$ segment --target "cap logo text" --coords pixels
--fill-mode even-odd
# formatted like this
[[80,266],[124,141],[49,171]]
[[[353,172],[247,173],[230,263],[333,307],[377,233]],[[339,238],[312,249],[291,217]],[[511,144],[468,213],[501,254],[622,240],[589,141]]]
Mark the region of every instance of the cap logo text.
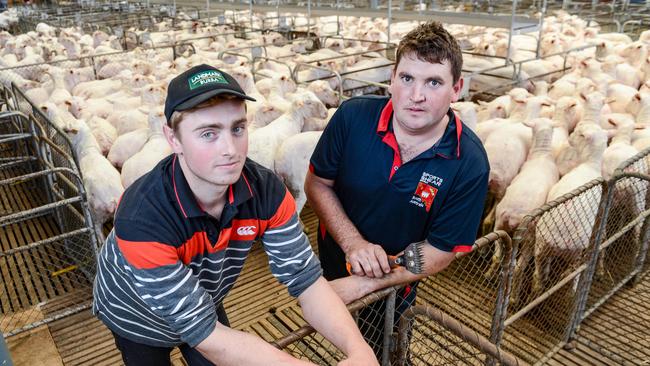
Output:
[[189,85],[190,90],[193,90],[204,85],[209,84],[217,83],[222,84],[229,84],[224,77],[220,72],[212,70],[203,71],[193,75],[188,79]]

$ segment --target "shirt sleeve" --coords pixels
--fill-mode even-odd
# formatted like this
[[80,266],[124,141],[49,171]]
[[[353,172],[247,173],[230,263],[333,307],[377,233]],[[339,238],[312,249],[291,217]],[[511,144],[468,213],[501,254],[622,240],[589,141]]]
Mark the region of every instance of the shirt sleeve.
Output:
[[334,180],[338,173],[339,166],[348,134],[347,124],[344,118],[344,104],[333,115],[318,142],[310,160],[310,164],[309,168],[311,172],[317,176],[325,179]]
[[284,198],[269,222],[268,226],[262,236],[263,245],[268,257],[271,270],[276,279],[287,287],[291,296],[297,297],[317,280],[322,274],[319,260],[315,255],[298,219],[295,202],[293,198],[285,188]]
[[449,195],[439,213],[434,220],[430,227],[427,239],[434,247],[447,252],[470,252],[476,237],[482,214],[488,187],[489,170],[458,183]]
[[198,281],[189,268],[182,263],[174,246],[164,242],[163,238],[168,237],[161,226],[135,219],[115,221],[117,245],[125,261],[125,271],[141,300],[165,321],[173,331],[179,335],[182,341],[194,348],[215,329],[217,318],[215,307],[209,294],[200,286]]

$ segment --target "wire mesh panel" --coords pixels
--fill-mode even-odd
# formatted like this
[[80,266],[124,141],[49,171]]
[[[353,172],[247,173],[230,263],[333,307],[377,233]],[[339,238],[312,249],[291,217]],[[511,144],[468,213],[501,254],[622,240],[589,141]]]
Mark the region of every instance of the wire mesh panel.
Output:
[[650,174],[650,148],[647,148],[635,156],[624,162],[617,170],[617,172],[624,172],[629,173],[634,172],[646,174]]
[[[650,174],[650,148],[647,148],[625,162],[617,169],[616,174],[631,173]],[[646,259],[643,266],[641,270],[644,274],[650,270],[650,261]],[[646,190],[645,205],[646,208],[650,207],[650,190]],[[638,196],[635,200],[639,200]]]
[[[9,335],[28,329],[43,321],[55,319],[62,312],[69,311],[70,304],[79,304],[87,299],[80,296],[79,291],[89,293],[95,265],[94,233],[83,220],[77,219],[78,212],[73,205],[83,200],[80,196],[64,197],[53,202],[47,197],[46,186],[35,190],[31,180],[41,180],[45,176],[57,175],[59,180],[66,179],[81,185],[80,179],[73,171],[63,168],[53,168],[8,179],[0,180],[0,187],[3,197],[3,212],[0,218],[0,233],[2,248],[0,255],[0,268],[2,272],[3,286],[0,296],[2,311],[0,326],[3,332]],[[76,222],[70,218],[77,218]]]
[[408,309],[400,319],[398,352],[392,365],[448,365],[452,364],[475,365],[483,365],[487,363],[495,363],[507,365],[524,365],[524,362],[501,350],[487,339],[478,333],[442,311],[432,306],[415,306]]
[[648,240],[642,232],[646,220],[650,213],[646,211],[648,206],[646,200],[650,181],[627,175],[622,175],[617,177],[609,183],[610,195],[609,206],[605,220],[605,231],[598,249],[598,259],[595,264],[595,271],[592,281],[586,306],[586,312],[582,317],[586,317],[639,271],[641,257],[647,249],[647,243],[643,244],[642,239]]
[[586,279],[586,272],[593,250],[596,220],[601,206],[604,183],[600,180],[595,180],[534,211],[531,215],[526,217],[515,233],[514,245],[519,251],[514,268],[510,301],[503,339],[501,346],[518,357],[528,362],[533,362],[547,357],[555,353],[566,341],[574,323],[580,286]]
[[[435,275],[422,280],[417,289],[417,304],[426,305],[432,305],[449,314],[453,314],[455,319],[484,337],[498,344],[503,330],[503,319],[506,303],[506,292],[511,272],[510,268],[513,257],[513,252],[509,236],[503,230],[489,234],[477,240],[472,251],[468,253],[459,253],[456,258],[447,269]],[[495,257],[499,259],[493,264],[490,257],[493,252],[501,253]]]
[[95,254],[97,243],[90,216],[80,175],[70,154],[69,142],[63,133],[54,126],[48,126],[56,133],[50,138],[46,136],[47,129],[31,116],[25,116],[17,111],[14,116],[29,122],[21,123],[29,129],[38,153],[35,157],[38,164],[31,168],[20,166],[0,170],[0,204],[0,270],[3,280],[0,289],[0,328],[6,336],[13,335],[88,307],[95,268]]
[[[277,347],[289,353],[296,358],[310,361],[319,365],[336,365],[345,358],[345,354],[321,335],[316,332],[312,327],[305,325],[281,337],[275,339],[272,343]],[[361,329],[363,320],[359,320],[359,313],[370,307],[374,306],[394,293],[396,289],[392,288],[388,288],[368,295],[348,305],[348,309],[353,315]],[[282,324],[286,326],[287,322],[283,320]],[[383,320],[382,314],[377,314]],[[274,326],[276,332],[277,330],[278,326]]]

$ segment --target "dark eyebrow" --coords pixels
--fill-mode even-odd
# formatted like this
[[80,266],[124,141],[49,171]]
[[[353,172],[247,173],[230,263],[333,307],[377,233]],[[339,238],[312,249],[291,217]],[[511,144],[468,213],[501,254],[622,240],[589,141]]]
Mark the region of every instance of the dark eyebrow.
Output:
[[[197,131],[203,129],[209,128],[222,129],[224,128],[224,124],[217,122],[213,123],[207,124],[197,126],[193,131]],[[232,122],[232,125],[236,125],[248,122],[246,118],[241,118]]]
[[440,84],[444,83],[443,82],[443,79],[439,77],[435,76],[437,77],[431,77],[426,79],[426,81],[427,83],[431,81],[435,81],[439,83]]

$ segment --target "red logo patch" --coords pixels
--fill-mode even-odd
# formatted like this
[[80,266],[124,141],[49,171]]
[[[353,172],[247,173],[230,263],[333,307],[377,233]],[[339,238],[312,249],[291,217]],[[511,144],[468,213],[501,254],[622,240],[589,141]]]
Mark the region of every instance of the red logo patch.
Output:
[[430,209],[432,204],[437,193],[438,189],[422,182],[419,182],[415,194],[417,196],[421,199],[425,206],[427,213]]

